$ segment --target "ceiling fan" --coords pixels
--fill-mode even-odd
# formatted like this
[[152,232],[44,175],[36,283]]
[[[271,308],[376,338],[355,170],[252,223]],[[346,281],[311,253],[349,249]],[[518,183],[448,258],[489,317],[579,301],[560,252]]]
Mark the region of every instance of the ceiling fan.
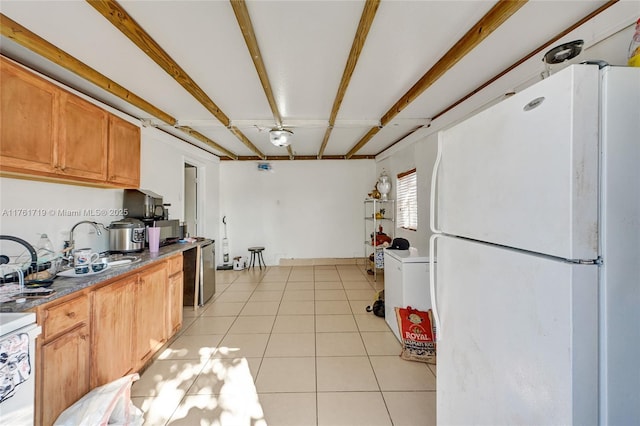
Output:
[[272,144],[279,147],[285,147],[291,145],[291,140],[293,136],[293,131],[279,127],[277,128],[272,128],[269,132],[269,139]]
[[278,147],[286,147],[290,145],[292,140],[293,135],[293,131],[280,125],[274,127],[262,126],[258,124],[252,125],[260,132],[268,131],[269,135],[269,139],[272,144]]

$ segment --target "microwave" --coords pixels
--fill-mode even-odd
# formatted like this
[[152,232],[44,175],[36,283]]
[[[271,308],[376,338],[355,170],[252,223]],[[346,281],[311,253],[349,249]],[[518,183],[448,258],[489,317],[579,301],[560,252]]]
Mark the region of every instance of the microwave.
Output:
[[[153,222],[153,226],[161,228],[160,233],[160,245],[166,245],[177,241],[180,237],[180,220],[157,220]],[[148,232],[146,232],[146,242],[148,246]]]

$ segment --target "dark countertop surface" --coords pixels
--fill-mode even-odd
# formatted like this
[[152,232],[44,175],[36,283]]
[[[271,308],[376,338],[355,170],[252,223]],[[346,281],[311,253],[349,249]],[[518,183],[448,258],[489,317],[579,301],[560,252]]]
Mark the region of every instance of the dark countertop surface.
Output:
[[38,306],[52,301],[67,295],[92,286],[99,283],[124,275],[163,259],[190,249],[213,242],[211,239],[205,239],[192,243],[176,243],[164,246],[160,248],[158,253],[151,253],[146,249],[139,253],[131,253],[141,259],[133,263],[117,266],[113,266],[100,273],[76,278],[58,276],[49,288],[55,290],[55,293],[48,297],[42,298],[28,299],[23,303],[9,302],[0,304],[0,312],[21,312],[28,311]]

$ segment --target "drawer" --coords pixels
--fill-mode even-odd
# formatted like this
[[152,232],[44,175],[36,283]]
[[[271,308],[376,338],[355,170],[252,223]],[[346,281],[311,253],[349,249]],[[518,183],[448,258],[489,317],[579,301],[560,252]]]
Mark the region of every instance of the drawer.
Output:
[[78,324],[88,322],[90,305],[88,296],[85,294],[78,297],[51,307],[45,307],[43,311],[43,316],[44,320],[42,326],[43,339],[47,340],[52,337],[72,328]]
[[169,276],[173,275],[177,273],[182,272],[183,268],[183,258],[182,254],[180,254],[175,256],[168,259],[169,266],[168,273]]

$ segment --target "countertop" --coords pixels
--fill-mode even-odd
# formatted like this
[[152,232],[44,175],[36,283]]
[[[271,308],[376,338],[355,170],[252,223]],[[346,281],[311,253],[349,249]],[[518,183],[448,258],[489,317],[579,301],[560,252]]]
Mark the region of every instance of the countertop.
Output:
[[0,304],[0,312],[21,312],[28,311],[35,307],[89,287],[102,282],[124,275],[158,261],[198,246],[208,244],[214,240],[208,239],[204,239],[193,243],[176,243],[161,247],[157,253],[151,253],[146,249],[139,253],[133,253],[134,256],[140,257],[140,261],[120,266],[112,267],[101,273],[92,275],[75,278],[70,278],[58,276],[49,288],[56,292],[47,298],[29,299],[23,303],[9,302]]

